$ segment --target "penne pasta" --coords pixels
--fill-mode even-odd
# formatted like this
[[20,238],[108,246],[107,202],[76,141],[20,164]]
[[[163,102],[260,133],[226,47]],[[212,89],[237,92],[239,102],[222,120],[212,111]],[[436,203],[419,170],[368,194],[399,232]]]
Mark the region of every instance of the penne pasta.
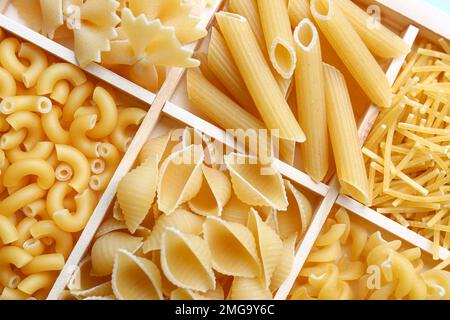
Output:
[[292,35],[292,31],[290,26],[288,12],[286,4],[284,0],[258,0],[257,2],[263,31],[270,60],[275,70],[285,79],[290,79],[294,72],[296,64],[296,53],[294,47],[294,43]]
[[355,79],[370,99],[377,105],[381,107],[387,108],[391,106],[392,98],[391,88],[385,74],[366,46],[338,6],[334,0],[311,0],[311,11],[314,18],[320,29]]
[[325,100],[323,69],[320,41],[317,30],[309,19],[304,19],[296,28],[294,34],[294,38],[298,59],[295,74],[295,78],[299,121],[308,139],[301,146],[305,170],[315,181],[322,181],[326,176],[328,171],[329,163],[327,119]]
[[351,196],[366,205],[370,203],[369,194],[369,186],[366,169],[364,163],[360,142],[358,136],[357,128],[346,84],[342,74],[335,68],[324,63],[324,73],[328,126],[336,164],[337,174],[344,193]]
[[274,135],[278,135],[280,138],[300,142],[304,142],[306,138],[277,84],[275,79],[272,74],[257,43],[256,39],[246,19],[238,15],[222,12],[216,15],[219,24],[224,37],[243,78],[264,121],[269,129],[274,130]]
[[377,56],[388,58],[392,58],[407,54],[410,50],[408,45],[398,36],[380,23],[376,21],[370,21],[374,20],[370,15],[360,8],[350,0],[335,0],[335,2],[355,29],[370,51]]

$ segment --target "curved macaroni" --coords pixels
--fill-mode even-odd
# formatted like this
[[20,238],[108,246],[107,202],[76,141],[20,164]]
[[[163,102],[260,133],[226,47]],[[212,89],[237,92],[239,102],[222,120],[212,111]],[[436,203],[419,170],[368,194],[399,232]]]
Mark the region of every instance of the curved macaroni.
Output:
[[74,86],[80,86],[88,80],[82,70],[73,65],[69,63],[55,63],[47,68],[40,76],[37,82],[36,87],[37,94],[41,95],[45,95],[49,94],[54,90],[55,86],[59,81],[63,80],[67,80]]
[[43,71],[47,68],[48,64],[47,56],[43,50],[36,46],[30,43],[22,43],[19,50],[18,55],[20,58],[25,59],[30,63],[28,67],[22,73],[22,81],[26,88],[30,88],[35,86],[39,77]]
[[101,87],[96,87],[93,93],[93,99],[96,105],[99,110],[100,116],[99,120],[93,129],[92,129],[87,133],[89,137],[97,139],[103,138],[111,134],[116,126],[118,117],[118,112],[116,104],[113,98],[109,92],[105,89]]
[[30,232],[34,239],[50,238],[53,239],[55,243],[55,252],[63,255],[67,259],[71,252],[73,247],[73,242],[72,235],[69,233],[61,230],[53,221],[49,220],[43,220],[36,223],[31,227]]
[[0,215],[0,238],[3,244],[9,244],[18,240],[19,238],[19,233],[15,225],[6,216]]
[[111,135],[111,142],[122,152],[126,152],[128,146],[131,142],[132,138],[129,132],[129,127],[133,126],[137,126],[141,124],[147,112],[139,108],[124,108],[119,111],[118,116],[118,120],[117,125]]
[[61,123],[61,119],[62,113],[61,109],[59,107],[55,106],[50,112],[42,115],[42,125],[43,129],[49,140],[56,144],[70,144],[70,135],[68,130],[64,129]]
[[46,97],[42,96],[34,95],[19,95],[6,98],[0,103],[0,111],[4,114],[11,114],[20,111],[27,111],[43,113],[47,113],[51,111],[53,105],[50,99]]
[[54,143],[47,141],[41,141],[36,143],[36,145],[32,149],[28,151],[24,151],[19,147],[6,151],[6,156],[10,162],[14,162],[22,160],[33,159],[40,159],[45,160],[49,158],[52,153],[54,149]]
[[53,169],[53,167],[44,160],[40,159],[28,159],[26,160],[22,160],[12,163],[7,169],[4,174],[3,180],[4,186],[9,187],[14,187],[18,185],[23,178],[29,175],[37,175],[37,185],[41,188],[45,190],[49,189],[54,183],[55,179],[55,175]]
[[22,142],[27,150],[30,150],[39,142],[45,139],[45,135],[41,125],[41,121],[38,115],[32,112],[26,111],[20,111],[8,116],[6,120],[11,126],[14,130],[19,131],[22,129],[27,129],[27,135],[23,142]]
[[19,51],[20,43],[17,39],[13,38],[6,38],[0,42],[0,64],[13,76],[15,80],[21,82],[23,73],[27,70],[27,67],[18,59],[16,55]]
[[67,100],[70,93],[70,87],[69,83],[65,80],[61,80],[56,83],[52,92],[49,97],[60,104],[64,104]]
[[90,166],[89,162],[82,152],[71,146],[59,144],[55,146],[58,160],[67,164],[72,167],[73,171],[73,177],[68,184],[78,192],[84,191],[88,186],[91,173],[90,170]]
[[0,283],[4,286],[12,289],[16,288],[20,281],[20,277],[16,273],[11,270],[11,264],[17,267],[17,268],[21,268],[28,264],[34,257],[28,253],[23,249],[18,247],[12,246],[5,246],[0,249]]
[[96,124],[97,116],[95,115],[87,115],[75,118],[70,127],[69,133],[71,141],[74,147],[80,151],[88,158],[97,158],[100,156],[99,149],[102,143],[100,142],[91,140],[87,136],[90,130],[94,128]]
[[61,270],[64,266],[65,260],[62,254],[56,253],[52,253],[48,254],[43,254],[39,256],[34,257],[30,262],[23,267],[21,267],[21,272],[26,275],[30,275],[36,273],[48,271],[57,271]]
[[67,122],[72,121],[74,117],[75,112],[90,98],[94,90],[94,85],[88,81],[83,84],[74,88],[71,92],[63,108],[63,120]]
[[35,201],[44,197],[46,193],[45,189],[40,188],[37,183],[33,183],[26,186],[18,190],[11,194],[0,202],[0,211],[3,214],[8,216],[13,214],[17,211],[31,203]]
[[90,179],[89,185],[93,190],[98,191],[105,190],[109,182],[114,174],[116,169],[120,162],[120,153],[114,145],[107,143],[103,143],[99,149],[100,156],[104,161],[104,169],[102,173],[92,175]]
[[17,91],[16,84],[14,77],[5,69],[4,68],[0,68],[0,77],[2,81],[0,85],[0,98],[4,98],[8,97],[15,96]]

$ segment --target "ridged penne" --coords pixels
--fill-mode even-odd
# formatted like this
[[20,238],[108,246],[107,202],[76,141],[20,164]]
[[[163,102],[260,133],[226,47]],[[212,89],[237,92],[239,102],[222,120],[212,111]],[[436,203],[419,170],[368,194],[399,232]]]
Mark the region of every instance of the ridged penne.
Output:
[[325,85],[328,123],[331,141],[335,158],[338,177],[344,193],[353,197],[364,204],[370,204],[368,178],[364,162],[356,124],[348,91],[343,75],[335,68],[324,63]]
[[410,50],[408,45],[398,36],[380,23],[374,21],[370,21],[371,17],[368,13],[349,0],[335,0],[337,4],[355,29],[370,51],[376,55],[381,57],[392,58],[407,54]]
[[325,99],[323,71],[321,49],[319,35],[317,30],[310,20],[306,19],[301,21],[294,31],[294,42],[298,58],[295,73],[295,77],[298,113],[299,121],[308,139],[300,146],[305,170],[315,181],[320,182],[326,177],[329,166],[329,145]]
[[270,60],[276,71],[285,79],[290,79],[294,72],[296,64],[296,52],[292,35],[292,31],[290,26],[287,6],[285,0],[258,0],[257,2],[263,31]]
[[387,108],[391,106],[392,98],[392,94],[390,85],[383,71],[355,30],[334,0],[311,0],[311,12],[316,22],[327,39],[353,76],[370,99],[377,105],[381,107]]
[[216,15],[221,30],[234,59],[250,93],[265,123],[269,129],[274,130],[273,134],[281,138],[298,142],[304,142],[306,138],[302,130],[296,120],[285,99],[284,95],[281,91],[266,62],[264,56],[246,19],[239,15],[221,12]]

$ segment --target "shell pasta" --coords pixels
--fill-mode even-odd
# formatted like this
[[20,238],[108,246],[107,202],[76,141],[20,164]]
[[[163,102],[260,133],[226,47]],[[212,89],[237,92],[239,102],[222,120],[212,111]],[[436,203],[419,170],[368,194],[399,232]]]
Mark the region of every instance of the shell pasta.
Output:
[[[82,70],[71,64],[55,62],[38,47],[11,37],[0,40],[0,117],[1,121],[0,146],[1,165],[0,172],[0,299],[45,299],[68,258],[80,233],[88,222],[103,191],[110,181],[131,138],[146,112],[128,99],[119,99],[114,91],[108,87],[92,83]],[[120,149],[108,141],[118,143]]]
[[[173,131],[149,140],[140,155],[136,167],[125,176],[119,184],[116,204],[98,230],[90,252],[91,265],[82,263],[79,276],[89,279],[94,274],[97,281],[86,281],[86,285],[81,288],[69,288],[69,295],[78,299],[87,297],[125,300],[196,299],[271,299],[290,274],[294,260],[295,247],[309,226],[312,214],[312,203],[293,183],[283,180],[273,167],[271,175],[264,172],[262,164],[255,162],[255,158],[233,153],[224,156],[218,152],[206,159],[209,138],[194,130],[187,128]],[[218,141],[210,141],[220,148]],[[43,223],[41,227],[53,228]]]

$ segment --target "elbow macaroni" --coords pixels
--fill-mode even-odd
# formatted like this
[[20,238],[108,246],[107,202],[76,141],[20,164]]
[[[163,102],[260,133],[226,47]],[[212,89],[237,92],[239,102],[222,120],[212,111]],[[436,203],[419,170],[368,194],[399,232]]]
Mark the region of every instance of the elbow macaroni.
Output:
[[54,63],[43,50],[30,43],[21,42],[14,38],[3,38],[0,28],[0,299],[45,299],[61,269],[72,250],[77,236],[72,234],[83,230],[94,210],[101,192],[106,188],[116,169],[123,154],[112,142],[114,132],[116,137],[121,134],[129,141],[131,131],[126,127],[140,124],[145,114],[143,110],[136,112],[136,108],[121,107],[120,118],[116,100],[123,106],[131,102],[126,99],[119,98],[110,87],[102,84],[94,85],[79,68],[68,63]]

